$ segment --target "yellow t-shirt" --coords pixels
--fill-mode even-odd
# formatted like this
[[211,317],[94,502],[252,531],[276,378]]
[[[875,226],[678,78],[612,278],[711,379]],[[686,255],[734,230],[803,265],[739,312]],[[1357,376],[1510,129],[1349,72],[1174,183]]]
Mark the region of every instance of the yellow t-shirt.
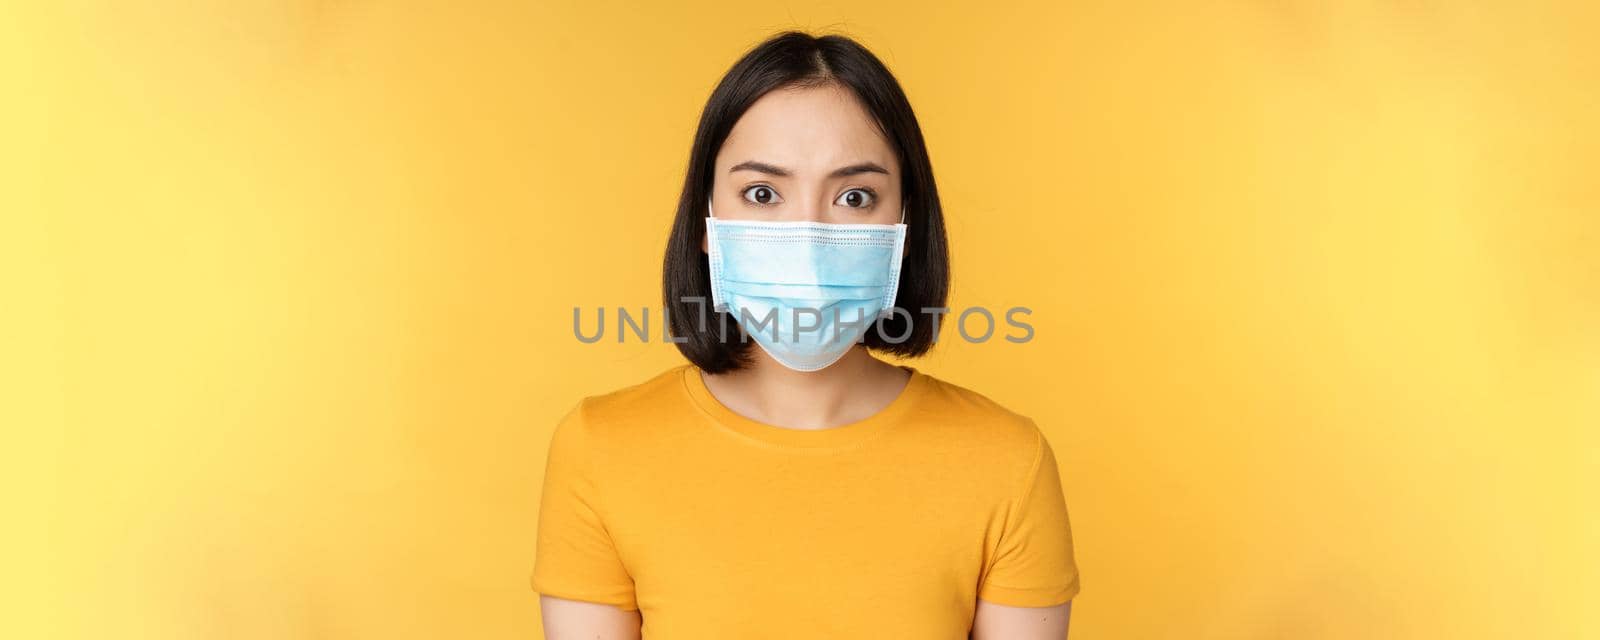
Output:
[[646,640],[871,638],[966,639],[978,599],[1013,606],[1051,606],[1069,601],[1080,590],[1068,518],[1053,451],[1035,423],[972,391],[905,367],[913,375],[902,393],[879,413],[857,422],[817,431],[770,426],[736,414],[712,397],[696,367],[682,364],[638,385],[585,399],[564,418],[553,434],[541,502],[532,587],[543,594],[640,610]]

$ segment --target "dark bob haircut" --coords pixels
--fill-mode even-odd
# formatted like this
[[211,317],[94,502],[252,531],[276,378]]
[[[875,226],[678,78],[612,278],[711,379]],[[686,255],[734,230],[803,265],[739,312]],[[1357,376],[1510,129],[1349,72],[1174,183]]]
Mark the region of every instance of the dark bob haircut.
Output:
[[949,276],[948,252],[942,210],[923,136],[910,104],[898,82],[879,59],[857,42],[839,35],[816,37],[800,32],[785,32],[772,37],[745,54],[722,78],[705,105],[692,146],[684,184],[664,260],[663,289],[670,331],[683,355],[708,374],[736,370],[748,362],[751,343],[732,313],[712,311],[708,256],[700,249],[705,232],[704,216],[713,183],[715,157],[738,119],[763,95],[781,88],[835,84],[850,90],[873,117],[895,152],[902,170],[901,193],[906,209],[907,237],[895,305],[902,310],[871,326],[861,341],[871,350],[907,357],[924,355],[935,343],[937,322],[921,310],[945,307]]

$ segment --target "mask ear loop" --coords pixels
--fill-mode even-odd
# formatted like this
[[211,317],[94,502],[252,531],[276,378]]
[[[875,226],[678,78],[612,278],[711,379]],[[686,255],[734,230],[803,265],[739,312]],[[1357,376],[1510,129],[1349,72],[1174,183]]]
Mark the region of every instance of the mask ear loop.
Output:
[[712,309],[719,311],[726,311],[721,289],[721,265],[720,244],[717,238],[718,231],[715,224],[715,218],[711,199],[708,195],[707,204],[708,217],[706,222],[705,229],[712,296]]
[[903,202],[901,219],[896,228],[891,267],[892,273],[891,279],[892,283],[887,291],[883,300],[883,308],[879,311],[878,319],[893,318],[894,303],[897,297],[906,233],[905,223],[906,207]]

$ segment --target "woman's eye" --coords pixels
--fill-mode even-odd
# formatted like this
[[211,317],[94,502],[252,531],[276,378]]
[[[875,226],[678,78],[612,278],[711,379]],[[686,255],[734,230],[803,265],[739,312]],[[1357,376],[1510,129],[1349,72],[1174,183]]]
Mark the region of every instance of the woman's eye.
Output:
[[865,208],[870,206],[875,200],[875,196],[870,190],[862,189],[850,189],[844,193],[836,200],[836,204],[853,208]]
[[749,202],[760,205],[767,205],[774,204],[781,201],[776,192],[770,187],[763,185],[754,185],[746,188],[743,192],[743,197]]

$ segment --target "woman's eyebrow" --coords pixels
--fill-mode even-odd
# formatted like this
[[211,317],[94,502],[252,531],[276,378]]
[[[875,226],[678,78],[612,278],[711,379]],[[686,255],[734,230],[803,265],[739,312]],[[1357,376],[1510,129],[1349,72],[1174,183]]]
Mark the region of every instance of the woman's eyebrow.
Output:
[[[745,161],[730,167],[730,173],[741,171],[753,171],[775,176],[786,177],[793,175],[789,170],[763,162],[755,161]],[[880,165],[872,162],[862,162],[837,169],[829,174],[830,178],[844,177],[866,173],[878,173],[888,175],[888,171]]]
[[829,177],[837,178],[850,176],[865,173],[879,173],[887,175],[889,172],[881,166],[872,162],[864,162],[837,169],[831,173]]
[[783,177],[791,176],[791,172],[785,169],[776,166],[761,162],[753,161],[746,161],[735,165],[730,168],[730,173],[745,170],[754,171],[771,175]]

